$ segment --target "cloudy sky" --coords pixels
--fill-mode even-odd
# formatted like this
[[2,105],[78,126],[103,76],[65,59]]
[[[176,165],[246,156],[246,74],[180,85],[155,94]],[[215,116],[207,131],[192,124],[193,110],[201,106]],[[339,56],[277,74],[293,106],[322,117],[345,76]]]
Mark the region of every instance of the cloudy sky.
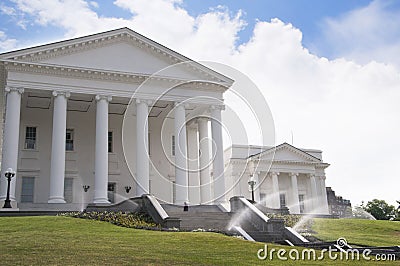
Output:
[[274,0],[229,1],[199,0],[122,0],[110,1],[58,0],[2,0],[0,4],[0,52],[122,27],[128,27],[193,59],[214,61],[230,65],[249,76],[263,93],[272,111],[276,128],[276,143],[292,142],[291,131],[295,146],[322,149],[325,161],[331,164],[327,171],[327,185],[332,186],[335,191],[355,204],[375,198],[384,199],[393,204],[400,199],[400,175],[397,168],[400,164],[400,99],[400,1],[382,0],[361,0],[357,1],[339,0]]

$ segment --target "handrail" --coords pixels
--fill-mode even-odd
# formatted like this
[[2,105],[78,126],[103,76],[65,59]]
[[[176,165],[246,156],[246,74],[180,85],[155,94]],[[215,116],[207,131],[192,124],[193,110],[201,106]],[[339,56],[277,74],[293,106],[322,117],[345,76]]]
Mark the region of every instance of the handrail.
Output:
[[143,195],[144,204],[148,210],[149,213],[155,221],[160,223],[161,222],[168,218],[169,218],[169,216],[161,205],[155,197],[151,195],[145,194],[147,195]]
[[268,222],[269,218],[256,207],[252,204],[246,199],[244,197],[240,197],[239,200],[254,213],[261,219],[266,222]]

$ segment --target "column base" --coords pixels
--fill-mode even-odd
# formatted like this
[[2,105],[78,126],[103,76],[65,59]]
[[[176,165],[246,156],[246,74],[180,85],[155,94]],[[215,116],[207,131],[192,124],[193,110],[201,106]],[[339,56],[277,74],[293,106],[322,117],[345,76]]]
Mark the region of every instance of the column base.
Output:
[[108,205],[112,204],[107,200],[109,199],[101,198],[96,198],[98,199],[94,199],[93,204],[97,204]]
[[57,203],[55,204],[60,203],[65,203],[67,202],[63,199],[65,198],[50,198],[48,201],[48,203]]

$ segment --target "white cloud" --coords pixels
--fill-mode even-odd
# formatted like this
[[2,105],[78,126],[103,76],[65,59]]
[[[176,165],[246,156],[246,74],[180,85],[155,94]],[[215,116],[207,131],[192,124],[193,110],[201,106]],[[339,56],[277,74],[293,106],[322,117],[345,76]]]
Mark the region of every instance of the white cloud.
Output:
[[14,8],[12,7],[7,6],[3,4],[2,5],[1,3],[0,8],[1,13],[6,14],[4,15],[12,16],[16,15],[16,12]]
[[[332,186],[340,194],[358,203],[362,200],[369,200],[375,197],[385,199],[394,203],[398,194],[398,177],[394,167],[400,160],[400,155],[394,147],[400,147],[400,124],[398,99],[400,99],[400,70],[393,66],[379,63],[369,60],[378,56],[378,50],[382,53],[381,58],[390,58],[398,48],[388,49],[398,40],[391,35],[397,30],[388,22],[380,23],[386,18],[379,16],[378,20],[370,17],[381,13],[382,2],[375,2],[361,11],[356,11],[345,16],[339,21],[329,20],[326,30],[342,32],[343,47],[350,46],[350,52],[342,54],[351,54],[353,60],[357,51],[356,46],[351,46],[350,39],[369,40],[386,49],[373,49],[363,46],[358,51],[371,51],[370,58],[364,56],[362,64],[346,59],[330,60],[315,56],[302,46],[302,34],[300,30],[277,19],[268,22],[262,21],[257,22],[252,37],[248,42],[236,48],[235,44],[239,32],[245,25],[240,12],[232,16],[227,9],[217,8],[196,17],[191,16],[181,5],[181,1],[143,0],[132,1],[124,0],[114,1],[115,5],[132,13],[132,18],[101,17],[83,0],[52,1],[48,0],[15,0],[20,10],[34,17],[36,23],[42,25],[51,25],[64,29],[68,37],[86,34],[118,27],[127,26],[163,44],[197,60],[212,60],[229,64],[251,77],[263,92],[273,112],[279,142],[290,141],[290,132],[294,131],[294,144],[301,147],[322,148],[326,161],[332,164],[327,171],[327,184]],[[385,30],[389,33],[380,33],[381,38],[376,38],[372,35]]]
[[90,1],[89,4],[95,8],[99,8],[99,4],[95,1]]
[[316,45],[322,49],[328,49],[334,52],[334,56],[341,56],[355,60],[360,63],[366,63],[372,59],[380,62],[396,64],[400,68],[400,58],[396,55],[400,54],[400,10],[392,8],[396,1],[391,1],[375,0],[365,7],[354,10],[336,18],[329,18],[325,20],[322,27],[323,37]]
[[0,51],[6,51],[11,50],[16,48],[18,42],[17,40],[12,38],[8,38],[4,31],[0,31]]

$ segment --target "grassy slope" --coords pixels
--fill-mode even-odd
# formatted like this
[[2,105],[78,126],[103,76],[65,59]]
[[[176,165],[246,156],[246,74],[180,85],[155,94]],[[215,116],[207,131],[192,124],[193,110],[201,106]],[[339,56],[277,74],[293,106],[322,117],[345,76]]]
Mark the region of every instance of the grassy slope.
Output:
[[[92,264],[115,265],[223,265],[282,265],[282,261],[277,260],[269,261],[259,261],[256,256],[257,250],[265,244],[246,241],[213,233],[178,233],[138,230],[119,227],[103,222],[63,217],[5,217],[0,219],[0,259],[1,265],[13,265],[17,264],[34,265],[75,265],[79,264],[84,265]],[[345,265],[349,263],[326,260],[322,262],[305,261],[304,265]],[[303,263],[288,261],[284,265],[298,265]],[[364,265],[366,262],[356,262],[351,265]],[[270,248],[279,246],[267,245]]]
[[389,246],[400,245],[400,222],[388,221],[381,221],[354,219],[314,219],[314,223],[312,229],[317,232],[316,237],[328,241],[333,241],[341,237],[345,237],[348,243],[376,246]]

